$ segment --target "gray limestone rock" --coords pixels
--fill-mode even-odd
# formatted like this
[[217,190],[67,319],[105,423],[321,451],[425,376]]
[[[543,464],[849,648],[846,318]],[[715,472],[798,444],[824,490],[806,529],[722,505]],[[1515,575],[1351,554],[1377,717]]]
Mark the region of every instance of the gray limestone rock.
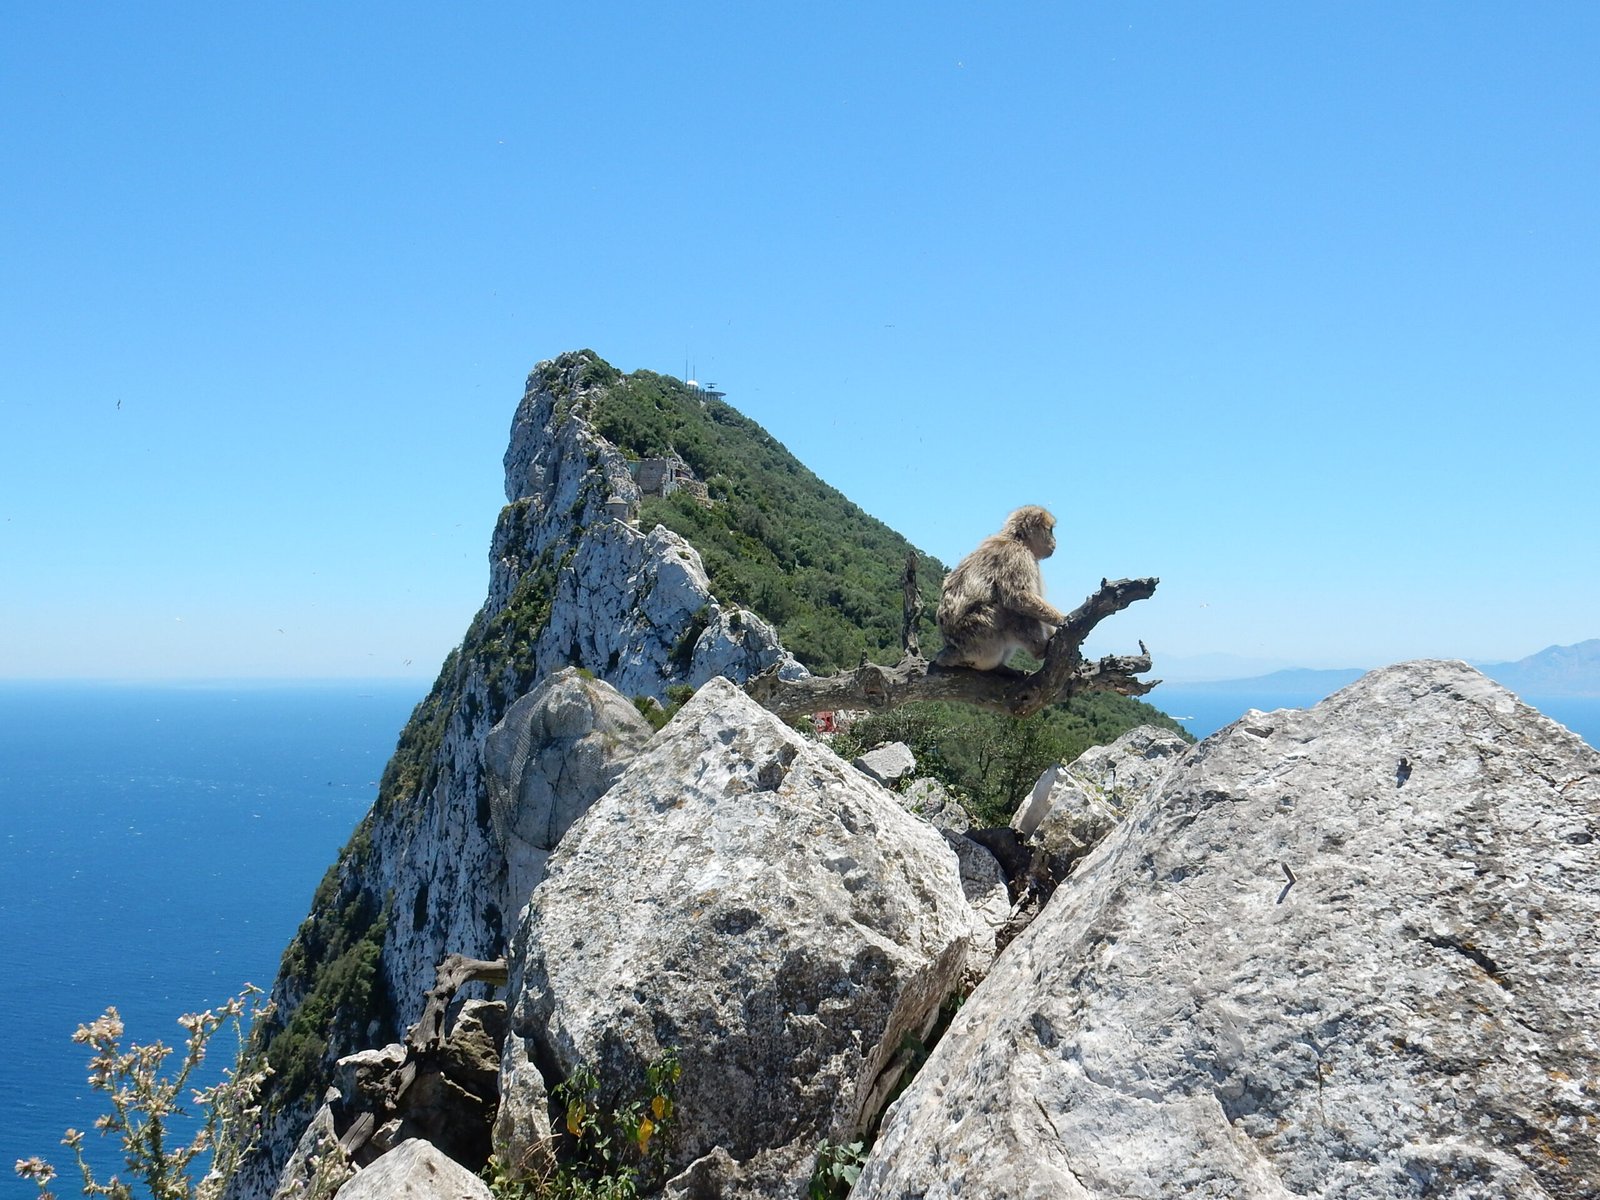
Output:
[[1190,747],[1178,734],[1145,724],[1128,731],[1108,745],[1090,747],[1069,765],[1052,767],[1043,774],[1012,820],[1012,828],[1050,851],[1076,859],[1091,849],[1146,791],[1156,785]]
[[[437,964],[450,952],[486,959],[503,955],[546,848],[516,832],[516,822],[497,830],[483,753],[486,738],[514,701],[562,667],[580,666],[623,693],[661,700],[673,684],[697,684],[717,673],[741,681],[772,666],[791,676],[804,673],[764,621],[716,600],[695,549],[663,527],[640,532],[614,515],[637,506],[638,494],[622,452],[596,433],[585,418],[591,394],[610,376],[592,355],[582,352],[537,366],[514,418],[506,462],[506,498],[491,541],[489,593],[460,649],[445,662],[432,694],[418,706],[375,805],[336,865],[327,902],[310,916],[310,947],[341,946],[381,928],[379,975],[373,986],[391,1003],[364,1014],[339,1012],[317,1035],[328,1039],[330,1058],[395,1039],[418,1018]],[[314,1099],[273,1096],[263,1138],[228,1186],[228,1200],[259,1200],[272,1194],[283,1165],[316,1109]],[[285,958],[299,967],[279,976],[271,993],[281,1020],[291,1021],[329,964],[314,952]],[[554,825],[564,821],[566,801],[557,801]]]
[[501,1048],[506,1035],[508,1015],[504,1002],[467,999],[460,1004],[441,1050],[441,1070],[471,1092],[490,1100],[497,1094]]
[[1018,848],[1025,857],[1025,868],[1013,873],[1011,881],[1020,901],[1008,927],[998,937],[1002,948],[1033,920],[1061,880],[1125,817],[1134,803],[1157,784],[1189,748],[1190,744],[1174,732],[1147,725],[1136,727],[1109,744],[1091,747],[1070,764],[1057,764],[1046,769],[1012,818],[1011,827],[1020,837]]
[[908,745],[902,742],[893,742],[878,746],[853,760],[852,765],[880,783],[892,787],[916,770],[916,761]]
[[919,778],[911,781],[899,795],[902,803],[910,811],[928,821],[942,831],[949,833],[966,833],[971,827],[971,819],[965,810],[941,783],[931,778]]
[[554,1155],[555,1142],[549,1114],[550,1096],[541,1073],[528,1056],[528,1038],[514,1036],[506,1038],[500,1066],[500,1100],[492,1133],[494,1155],[509,1180],[548,1179],[554,1174],[556,1163]]
[[415,1138],[402,1143],[359,1172],[338,1190],[339,1200],[492,1200],[492,1193],[482,1180],[425,1141]]
[[339,1100],[339,1094],[331,1089],[306,1127],[283,1169],[272,1200],[315,1200],[332,1195],[356,1170],[340,1148],[332,1108]]
[[533,646],[534,659],[546,672],[576,661],[627,696],[643,695],[661,699],[672,682],[695,686],[718,674],[744,679],[772,665],[788,678],[804,672],[782,648],[772,627],[748,611],[720,605],[714,597],[698,551],[680,536],[657,524],[647,533],[611,520],[588,529],[553,577],[550,617]]
[[1420,1197],[1600,1197],[1600,951],[1600,754],[1462,663],[1417,662],[1373,672],[1309,711],[1252,712],[1189,752],[1084,861],[966,1003],[921,1073],[891,1110],[852,1200],[923,1198],[1239,1196],[1377,1200]]
[[905,812],[893,796],[816,743],[802,738],[723,679],[708,682],[567,835],[534,896],[512,966],[513,1036],[523,1057],[569,1074],[582,1063],[596,1067],[606,1088],[625,1094],[641,1087],[645,1065],[673,1047],[683,1065],[668,1167],[679,1171],[720,1150],[760,1187],[731,1187],[723,1195],[793,1195],[802,1189],[821,1137],[855,1138],[881,1108],[900,1073],[902,1040],[925,1036],[962,972],[973,924],[954,853],[935,829]]
[[548,619],[530,648],[536,677],[570,664],[583,666],[627,696],[663,698],[670,683],[700,684],[718,673],[741,681],[774,665],[788,678],[805,672],[783,648],[771,627],[753,614],[716,603],[697,550],[661,525],[644,532],[616,519],[608,503],[614,499],[635,508],[641,495],[622,452],[595,432],[586,419],[585,356],[575,355],[536,366],[516,413],[505,458],[507,505],[495,530],[486,614],[502,611],[530,588],[542,589],[550,605]]
[[[331,1131],[353,1163],[364,1166],[408,1140],[422,1138],[460,1163],[478,1165],[486,1161],[491,1150],[491,1128],[499,1096],[500,1059],[507,1021],[505,1002],[467,999],[454,1012],[447,1032],[438,1045],[425,1048],[399,1043],[346,1056],[337,1062],[337,1089],[332,1089],[312,1128],[331,1115]],[[313,1186],[293,1194],[311,1197],[319,1194]],[[284,1179],[294,1174],[292,1161]]]
[[508,877],[505,895],[517,911],[543,876],[546,860],[572,824],[616,779],[625,763],[654,733],[634,705],[605,683],[583,678],[575,668],[565,668],[548,677],[532,692],[518,700],[486,738],[483,751],[495,837],[506,856]]
[[974,914],[973,932],[967,969],[967,983],[974,985],[986,975],[998,952],[998,938],[1012,916],[1012,901],[1003,869],[990,850],[961,833],[946,829],[941,832],[957,856],[964,894]]

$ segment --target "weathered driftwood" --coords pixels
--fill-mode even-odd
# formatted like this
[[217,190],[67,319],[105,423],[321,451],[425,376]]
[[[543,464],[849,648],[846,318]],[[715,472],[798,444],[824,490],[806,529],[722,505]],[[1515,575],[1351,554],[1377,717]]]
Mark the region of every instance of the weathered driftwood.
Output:
[[[435,986],[426,993],[424,1012],[404,1036],[404,1058],[358,1071],[356,1093],[340,1098],[334,1116],[339,1148],[350,1162],[365,1166],[405,1136],[417,1136],[418,1129],[435,1129],[430,1139],[446,1148],[455,1144],[450,1138],[474,1140],[470,1084],[436,1078],[453,1069],[445,1052],[447,1014],[459,989],[474,981],[504,988],[508,979],[507,959],[483,960],[452,953],[437,965]],[[439,1130],[435,1115],[440,1095],[456,1097],[457,1102],[444,1108],[454,1109],[461,1120],[450,1120]],[[420,1096],[412,1089],[421,1080],[423,1084]],[[481,1135],[487,1140],[487,1125]]]
[[903,603],[902,651],[905,658],[920,658],[918,627],[923,609],[923,605],[918,582],[918,556],[914,550],[909,552],[902,575]]
[[436,1050],[444,1041],[447,1011],[459,989],[469,983],[482,982],[495,987],[505,987],[508,979],[507,961],[504,957],[494,960],[480,960],[453,952],[437,965],[435,986],[426,993],[423,1013],[406,1035],[405,1043],[409,1051],[422,1052]]
[[[1130,696],[1144,695],[1161,681],[1137,679],[1153,665],[1143,641],[1138,655],[1110,656],[1086,663],[1080,648],[1099,621],[1153,594],[1160,579],[1151,577],[1101,582],[1100,587],[1069,615],[1050,640],[1042,666],[1032,674],[1003,669],[988,672],[933,666],[917,653],[913,631],[903,660],[891,667],[865,662],[852,671],[786,682],[771,670],[751,680],[745,689],[758,702],[787,721],[821,711],[845,709],[889,710],[910,702],[938,700],[961,702],[1021,717],[1082,692],[1107,691]],[[913,630],[911,588],[907,585],[907,630]],[[915,560],[908,563],[907,576],[914,579]]]

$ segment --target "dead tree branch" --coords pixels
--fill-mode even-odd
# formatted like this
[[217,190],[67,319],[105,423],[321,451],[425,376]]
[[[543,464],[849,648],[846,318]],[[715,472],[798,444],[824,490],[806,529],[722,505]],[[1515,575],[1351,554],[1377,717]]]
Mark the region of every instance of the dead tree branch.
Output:
[[903,657],[907,659],[920,658],[918,627],[923,608],[918,582],[918,556],[914,550],[909,552],[902,576],[903,600],[903,618],[902,649]]
[[481,960],[452,952],[436,967],[436,985],[426,993],[423,1013],[406,1035],[406,1046],[413,1051],[429,1051],[437,1049],[444,1040],[447,1011],[457,992],[468,983],[481,982],[494,987],[505,987],[508,979],[507,959]]
[[[1022,717],[1082,692],[1107,691],[1130,696],[1144,695],[1161,681],[1135,678],[1153,667],[1150,655],[1141,641],[1139,655],[1109,656],[1088,663],[1081,656],[1081,645],[1100,621],[1153,594],[1160,579],[1150,577],[1101,582],[1100,587],[1066,618],[1049,643],[1042,666],[1030,675],[1005,669],[985,672],[932,666],[911,649],[894,667],[865,662],[854,670],[830,676],[782,681],[773,669],[749,681],[745,690],[759,703],[787,721],[821,711],[844,709],[889,710],[910,702],[937,700],[960,702]],[[911,587],[907,589],[907,609],[909,615]]]
[[446,1025],[457,992],[471,982],[504,988],[508,979],[507,959],[483,960],[452,953],[437,965],[435,986],[427,991],[421,1017],[407,1032],[402,1045],[351,1056],[338,1064],[351,1074],[331,1104],[339,1149],[350,1163],[364,1166],[408,1137],[423,1137],[461,1161],[480,1161],[489,1154],[489,1130],[494,1110],[493,1073],[488,1087],[469,1060],[450,1049]]

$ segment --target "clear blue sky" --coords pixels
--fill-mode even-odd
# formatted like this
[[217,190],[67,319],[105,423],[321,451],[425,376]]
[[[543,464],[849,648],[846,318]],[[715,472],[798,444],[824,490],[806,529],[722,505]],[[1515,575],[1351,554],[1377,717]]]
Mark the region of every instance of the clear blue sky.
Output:
[[529,367],[566,349],[590,346],[617,366],[682,374],[686,359],[826,479],[928,550],[952,562],[1019,502],[1046,503],[1061,517],[1062,547],[1046,573],[1053,598],[1072,606],[1103,576],[1160,574],[1160,593],[1104,626],[1097,651],[1149,643],[1159,666],[1213,653],[1303,665],[1372,665],[1420,655],[1499,659],[1600,635],[1594,460],[1600,385],[1600,4],[433,4],[127,5],[7,4],[0,30],[0,677],[431,676],[483,598],[507,429]]

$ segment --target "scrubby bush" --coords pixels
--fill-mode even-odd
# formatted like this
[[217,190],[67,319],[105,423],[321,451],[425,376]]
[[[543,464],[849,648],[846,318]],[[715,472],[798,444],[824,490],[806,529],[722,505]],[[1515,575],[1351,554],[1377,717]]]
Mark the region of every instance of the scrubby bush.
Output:
[[675,1049],[669,1049],[647,1066],[643,1094],[626,1101],[606,1104],[597,1072],[585,1063],[551,1092],[563,1119],[550,1171],[530,1174],[492,1157],[484,1174],[497,1200],[632,1200],[643,1188],[660,1183],[665,1145],[676,1118],[675,1093],[682,1071]]

